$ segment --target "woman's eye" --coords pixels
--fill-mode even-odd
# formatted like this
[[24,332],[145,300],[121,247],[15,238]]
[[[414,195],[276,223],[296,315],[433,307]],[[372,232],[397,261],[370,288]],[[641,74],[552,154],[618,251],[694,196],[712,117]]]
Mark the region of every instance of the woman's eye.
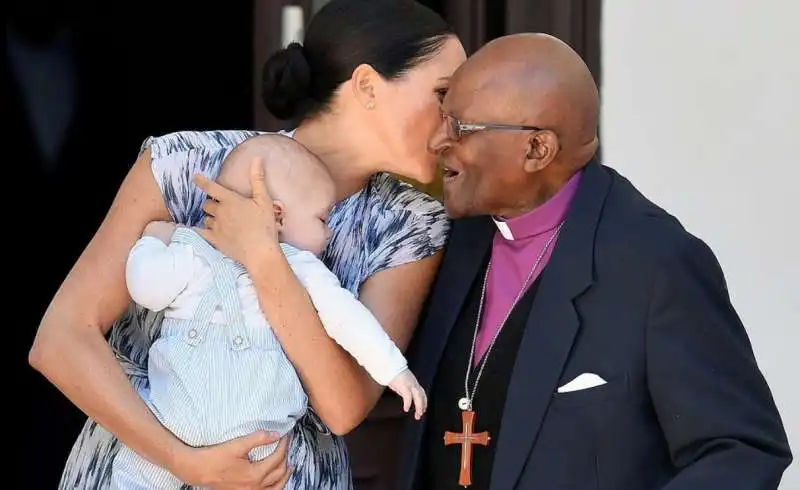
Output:
[[447,93],[447,88],[439,88],[435,90],[435,93],[440,103],[442,102],[444,98]]

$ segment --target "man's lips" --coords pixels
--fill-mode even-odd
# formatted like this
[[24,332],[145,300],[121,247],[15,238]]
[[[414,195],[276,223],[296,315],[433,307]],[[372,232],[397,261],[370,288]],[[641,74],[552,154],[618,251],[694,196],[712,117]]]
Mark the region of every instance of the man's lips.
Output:
[[445,166],[443,168],[443,176],[445,181],[447,181],[455,179],[455,178],[461,173],[449,167]]

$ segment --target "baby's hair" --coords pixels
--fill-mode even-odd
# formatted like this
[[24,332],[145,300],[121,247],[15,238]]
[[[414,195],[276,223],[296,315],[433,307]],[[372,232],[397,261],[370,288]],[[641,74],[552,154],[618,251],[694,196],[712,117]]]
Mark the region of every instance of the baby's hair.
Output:
[[217,180],[221,184],[244,195],[251,195],[250,180],[250,166],[255,158],[260,158],[263,162],[269,190],[274,198],[282,199],[281,195],[286,193],[287,185],[296,188],[317,182],[321,179],[331,180],[329,173],[318,157],[301,144],[288,136],[277,134],[264,134],[247,139],[238,145],[226,156]]

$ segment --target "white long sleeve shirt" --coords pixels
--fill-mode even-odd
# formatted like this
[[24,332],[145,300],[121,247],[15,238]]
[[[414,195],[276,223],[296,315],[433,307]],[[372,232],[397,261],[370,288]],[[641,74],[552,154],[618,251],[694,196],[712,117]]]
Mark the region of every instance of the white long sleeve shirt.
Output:
[[[290,266],[298,279],[306,289],[328,335],[355,358],[358,363],[381,385],[386,386],[396,376],[408,368],[406,359],[368,309],[347,290],[343,288],[335,275],[312,253],[299,250],[286,244],[280,244]],[[197,309],[202,295],[213,281],[210,265],[189,244],[172,241],[168,246],[159,239],[145,236],[138,240],[130,252],[126,266],[126,280],[129,293],[133,301],[153,311],[164,311],[165,318],[190,319]],[[236,286],[243,313],[245,325],[248,329],[270,328],[258,302],[257,293],[248,274],[237,277]],[[213,323],[226,324],[225,316],[221,310],[214,313]]]

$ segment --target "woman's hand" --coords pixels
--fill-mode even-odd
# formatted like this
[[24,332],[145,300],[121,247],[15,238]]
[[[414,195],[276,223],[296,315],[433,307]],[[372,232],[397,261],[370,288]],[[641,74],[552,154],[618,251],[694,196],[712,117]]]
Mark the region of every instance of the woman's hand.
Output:
[[275,220],[273,200],[267,189],[262,159],[253,159],[250,170],[250,181],[252,189],[252,197],[246,197],[200,175],[195,177],[195,183],[209,196],[203,208],[206,213],[205,228],[197,230],[202,236],[223,253],[247,266],[253,262],[253,257],[277,246],[277,228]]
[[287,466],[287,451],[288,441],[287,437],[282,438],[274,453],[261,461],[251,462],[248,457],[249,452],[256,447],[276,442],[279,438],[259,432],[216,445],[199,448],[191,448],[180,461],[176,461],[175,470],[176,476],[191,485],[216,490],[282,490],[292,473]]

